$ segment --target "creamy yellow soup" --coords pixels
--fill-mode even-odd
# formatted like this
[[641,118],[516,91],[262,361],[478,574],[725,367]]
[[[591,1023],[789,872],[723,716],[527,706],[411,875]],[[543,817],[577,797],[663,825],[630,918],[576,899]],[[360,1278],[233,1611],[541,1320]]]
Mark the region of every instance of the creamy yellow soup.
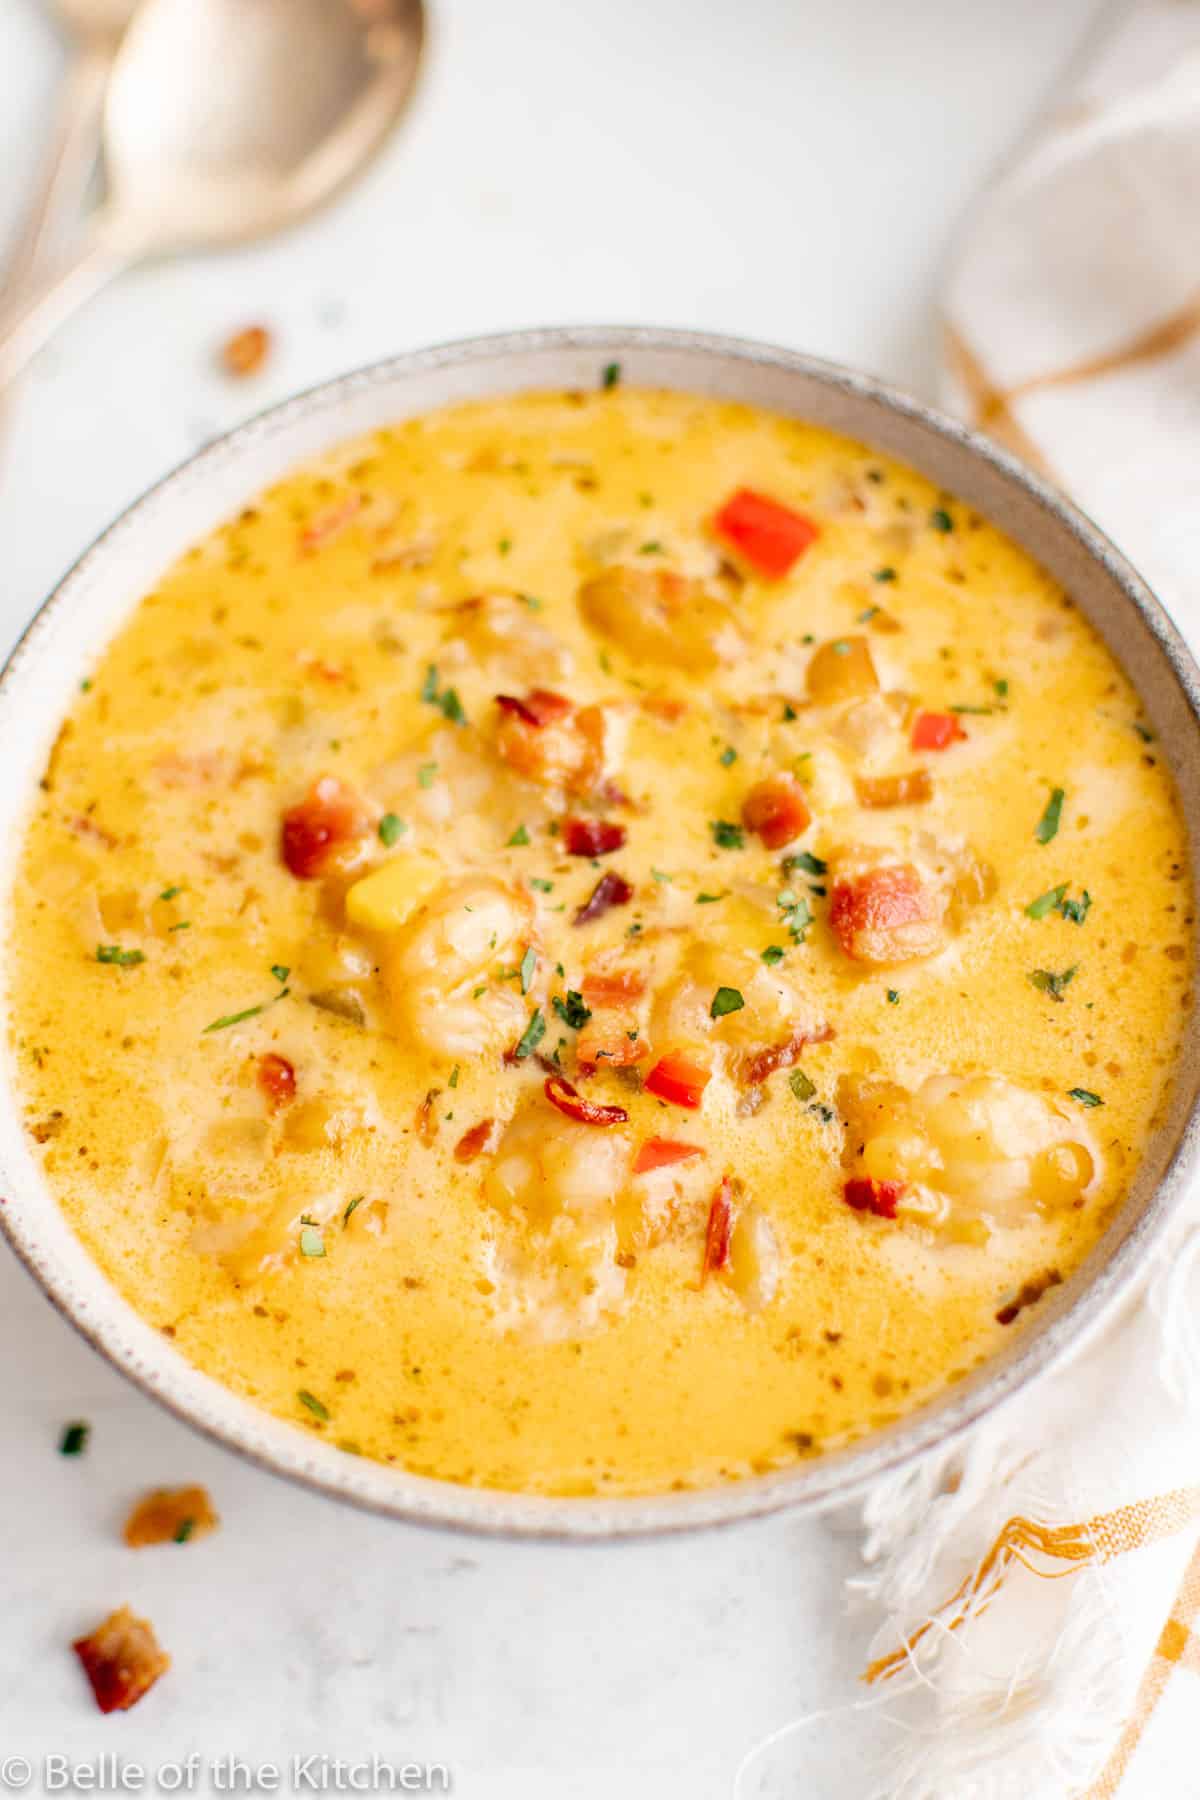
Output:
[[1166,766],[1130,684],[1054,582],[983,519],[906,468],[819,428],[697,396],[623,389],[615,372],[594,394],[530,394],[438,412],[344,447],[283,481],[168,570],[99,661],[58,738],[15,876],[10,1019],[31,1134],[66,1216],[117,1288],[193,1362],[236,1391],[346,1450],[458,1482],[551,1494],[660,1492],[775,1470],[910,1412],[1024,1329],[1112,1216],[1162,1105],[1189,997],[1191,912],[1182,823]]

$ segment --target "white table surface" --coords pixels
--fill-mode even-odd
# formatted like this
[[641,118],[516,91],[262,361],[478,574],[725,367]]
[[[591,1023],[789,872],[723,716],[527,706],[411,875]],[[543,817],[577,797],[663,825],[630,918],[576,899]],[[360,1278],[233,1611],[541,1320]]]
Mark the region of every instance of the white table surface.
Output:
[[[547,322],[627,321],[729,329],[863,365],[929,394],[937,369],[933,306],[940,263],[963,204],[1033,114],[1099,10],[1098,0],[570,0],[435,0],[433,45],[417,107],[368,179],[335,209],[289,236],[238,254],[155,267],[124,279],[59,336],[20,388],[0,466],[0,642],[8,643],[62,571],[119,508],[202,441],[290,391],[401,348],[490,329]],[[784,1721],[851,1697],[868,1627],[846,1616],[839,1588],[854,1559],[854,1536],[827,1523],[784,1518],[718,1535],[607,1549],[510,1546],[406,1529],[295,1491],[197,1438],[124,1383],[77,1338],[0,1250],[0,1367],[5,1373],[0,1555],[0,1783],[6,1756],[123,1754],[154,1766],[195,1753],[279,1762],[307,1753],[441,1761],[469,1800],[728,1795],[742,1753]],[[0,238],[13,227],[48,115],[60,52],[33,0],[0,0]],[[175,1668],[137,1711],[101,1720],[66,1645],[125,1600],[153,1619]],[[865,1736],[804,1730],[757,1759],[741,1791],[806,1800],[859,1800]],[[225,1523],[219,1534],[180,1551],[128,1552],[118,1539],[125,1506],[141,1488],[195,1478],[209,1484]],[[279,354],[257,382],[233,385],[214,372],[213,349],[231,329],[261,318],[278,332]],[[62,1420],[92,1421],[89,1454],[74,1463],[55,1454]]]

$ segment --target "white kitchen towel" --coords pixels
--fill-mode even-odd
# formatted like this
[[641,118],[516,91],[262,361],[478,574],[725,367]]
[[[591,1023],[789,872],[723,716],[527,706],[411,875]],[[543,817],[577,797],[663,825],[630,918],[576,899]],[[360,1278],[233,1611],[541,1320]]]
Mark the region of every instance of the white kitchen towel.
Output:
[[[882,1616],[863,1695],[889,1746],[877,1793],[892,1800],[1191,1800],[1200,1790],[1200,1199],[1195,1195],[1145,1289],[1095,1345],[986,1425],[961,1451],[883,1484],[867,1504],[866,1565],[853,1597]],[[1140,0],[1110,17],[1050,116],[972,209],[956,246],[945,294],[946,392],[951,408],[1004,441],[1072,494],[1145,572],[1193,645],[1200,644],[1200,0]]]

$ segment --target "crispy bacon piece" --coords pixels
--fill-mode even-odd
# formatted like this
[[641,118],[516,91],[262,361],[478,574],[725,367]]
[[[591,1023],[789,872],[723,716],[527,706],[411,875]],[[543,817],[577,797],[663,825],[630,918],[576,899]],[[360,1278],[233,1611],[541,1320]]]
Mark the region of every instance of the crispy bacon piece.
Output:
[[871,869],[850,879],[837,879],[832,890],[829,922],[845,954],[852,960],[873,964],[889,964],[931,954],[940,946],[943,905],[940,895],[910,863]]
[[484,1119],[464,1133],[455,1146],[454,1154],[457,1161],[467,1165],[480,1155],[491,1151],[495,1146],[498,1134],[495,1120],[489,1117]]
[[75,1640],[72,1646],[84,1668],[99,1708],[104,1713],[129,1709],[139,1701],[170,1666],[170,1658],[161,1650],[150,1623],[136,1617],[127,1606],[114,1612],[88,1636]]
[[540,729],[557,719],[565,718],[573,710],[571,702],[561,695],[548,690],[534,689],[522,699],[508,694],[497,694],[496,701],[501,710],[514,715],[532,727]]
[[556,1074],[547,1078],[543,1088],[547,1100],[566,1116],[578,1122],[603,1127],[626,1123],[628,1119],[628,1112],[620,1106],[599,1104],[588,1100],[562,1076]]
[[427,1145],[432,1145],[438,1135],[438,1123],[434,1109],[437,1101],[441,1093],[441,1089],[430,1089],[415,1111],[414,1126],[420,1140]]
[[563,822],[562,831],[564,846],[569,856],[596,857],[614,852],[624,845],[627,835],[625,827],[617,822],[598,819],[569,818]]
[[281,834],[281,855],[289,871],[299,879],[314,879],[324,872],[339,850],[364,835],[369,823],[366,807],[355,791],[335,777],[323,776],[315,781],[304,799],[284,813]]
[[617,970],[609,972],[595,972],[584,976],[581,988],[582,997],[587,1006],[594,1008],[624,1007],[643,996],[645,989],[645,979],[642,972],[634,970]]
[[220,1522],[207,1491],[202,1485],[192,1485],[174,1489],[152,1490],[134,1506],[125,1523],[123,1537],[128,1547],[137,1548],[173,1542],[181,1544],[216,1529]]
[[261,1055],[257,1060],[257,1084],[267,1099],[273,1111],[281,1109],[294,1099],[296,1091],[296,1076],[294,1066],[285,1058],[272,1052]]
[[857,1211],[868,1212],[875,1216],[886,1219],[895,1219],[897,1206],[905,1186],[903,1182],[880,1180],[864,1176],[850,1178],[845,1182],[843,1192],[846,1203]]
[[605,719],[601,706],[577,708],[566,698],[549,690],[534,689],[522,698],[506,694],[496,696],[501,715],[495,744],[500,758],[524,778],[580,797],[597,791],[604,774],[605,746]]
[[646,1077],[645,1089],[666,1101],[696,1111],[701,1105],[705,1089],[711,1077],[711,1069],[703,1063],[694,1061],[680,1053],[669,1053],[658,1061]]
[[811,814],[801,785],[792,774],[782,773],[757,782],[746,794],[742,807],[742,819],[747,829],[757,834],[767,849],[776,851],[791,842],[805,830],[811,821]]
[[705,1279],[709,1273],[716,1272],[726,1267],[729,1261],[733,1220],[732,1185],[727,1174],[722,1180],[711,1202],[707,1224],[701,1280]]
[[313,517],[300,533],[300,545],[303,551],[316,551],[337,537],[365,505],[364,495],[356,493],[347,496]]
[[958,741],[966,741],[967,735],[957,716],[951,713],[920,712],[915,719],[910,738],[911,748],[915,751],[942,751]]
[[583,1027],[576,1042],[576,1058],[581,1071],[592,1074],[601,1064],[610,1069],[632,1067],[650,1055],[650,1048],[633,1026],[624,1023],[626,1015],[610,1015],[608,1019],[594,1018]]
[[631,901],[634,890],[631,884],[614,870],[608,870],[600,878],[588,899],[577,910],[573,918],[574,925],[579,926],[592,922],[614,907],[625,905]]
[[757,572],[770,579],[779,579],[787,575],[803,553],[819,537],[819,528],[811,518],[749,488],[741,488],[730,497],[714,517],[713,526],[716,534],[735,549]]
[[632,1173],[636,1175],[646,1173],[706,1154],[703,1147],[681,1141],[652,1136],[640,1146],[632,1166]]
[[857,802],[865,808],[875,810],[927,803],[933,796],[933,781],[928,769],[920,768],[888,776],[872,777],[859,776],[854,779]]
[[807,1045],[828,1042],[835,1036],[834,1028],[825,1022],[794,1034],[790,1039],[754,1052],[746,1052],[737,1059],[736,1070],[739,1083],[748,1088],[758,1087],[774,1072],[794,1066]]

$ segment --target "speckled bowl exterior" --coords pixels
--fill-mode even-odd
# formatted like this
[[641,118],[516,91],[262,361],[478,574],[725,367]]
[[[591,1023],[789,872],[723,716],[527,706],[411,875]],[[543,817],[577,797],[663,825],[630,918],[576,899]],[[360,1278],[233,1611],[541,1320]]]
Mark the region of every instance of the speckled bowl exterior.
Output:
[[[680,389],[768,408],[831,428],[901,459],[985,514],[1036,558],[1065,588],[1133,679],[1176,777],[1187,818],[1194,878],[1200,831],[1200,672],[1161,605],[1111,543],[1065,498],[996,446],[868,377],[801,355],[735,339],[654,329],[590,327],[499,335],[408,354],[321,386],[255,419],[190,459],[128,510],[84,555],[38,612],[0,677],[0,834],[10,871],[55,734],[86,670],[143,595],[179,553],[296,465],[348,437],[446,404],[526,389],[594,388],[607,364],[618,361],[625,383]],[[10,1245],[55,1305],[99,1351],[149,1394],[196,1427],[262,1465],[329,1495],[409,1521],[476,1532],[574,1540],[642,1535],[735,1522],[778,1510],[844,1502],[902,1463],[949,1442],[1086,1341],[1145,1269],[1196,1162],[1200,1023],[1189,1020],[1167,1117],[1147,1149],[1122,1210],[1076,1275],[1042,1304],[1005,1351],[906,1419],[839,1451],[737,1484],[643,1498],[549,1498],[451,1485],[342,1453],[313,1431],[263,1413],[197,1370],[132,1310],[95,1266],[60,1214],[22,1125],[10,1048],[0,1084],[0,1220]],[[0,922],[7,942],[11,896],[4,892]]]

